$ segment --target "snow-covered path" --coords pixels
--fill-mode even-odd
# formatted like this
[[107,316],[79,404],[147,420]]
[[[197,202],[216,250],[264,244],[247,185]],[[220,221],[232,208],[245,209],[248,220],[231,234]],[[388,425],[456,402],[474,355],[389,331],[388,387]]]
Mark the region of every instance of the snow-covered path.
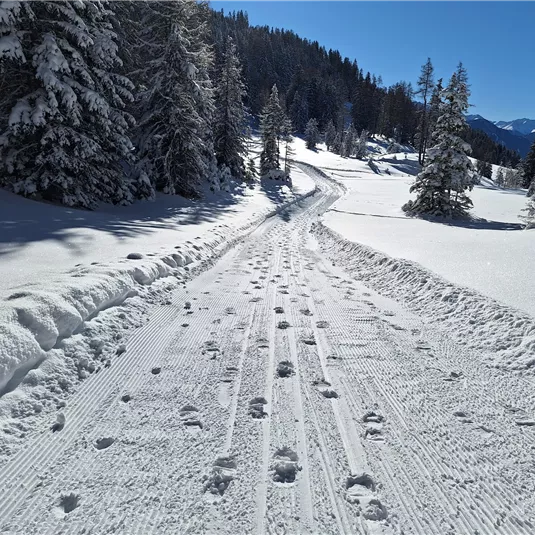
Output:
[[472,535],[518,535],[535,533],[535,465],[533,408],[535,383],[516,374],[487,367],[481,355],[456,347],[449,336],[349,277],[342,268],[323,256],[310,229],[314,222],[341,194],[341,188],[307,168],[319,185],[320,192],[267,221],[214,266],[173,293],[170,303],[154,309],[150,320],[129,339],[126,351],[112,361],[110,366],[89,377],[67,403],[64,426],[55,433],[45,426],[0,468],[0,533],[89,534],[259,533]]

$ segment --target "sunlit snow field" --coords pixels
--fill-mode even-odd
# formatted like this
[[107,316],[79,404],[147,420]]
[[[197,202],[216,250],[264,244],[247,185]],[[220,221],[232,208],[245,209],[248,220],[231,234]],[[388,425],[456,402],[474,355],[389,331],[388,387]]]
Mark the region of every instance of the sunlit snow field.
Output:
[[347,193],[324,216],[325,224],[349,240],[367,245],[391,256],[415,261],[454,283],[472,288],[503,303],[535,315],[535,289],[531,283],[532,267],[535,262],[535,231],[523,231],[519,216],[526,203],[525,191],[496,188],[490,180],[477,187],[470,193],[474,204],[472,216],[486,220],[470,222],[433,222],[407,217],[400,208],[410,197],[409,188],[414,179],[408,172],[417,172],[417,154],[401,154],[380,156],[381,146],[370,144],[381,174],[374,173],[365,161],[342,158],[326,151],[323,145],[315,152],[308,150],[302,140],[296,139],[296,159],[308,162],[323,169],[347,188]]

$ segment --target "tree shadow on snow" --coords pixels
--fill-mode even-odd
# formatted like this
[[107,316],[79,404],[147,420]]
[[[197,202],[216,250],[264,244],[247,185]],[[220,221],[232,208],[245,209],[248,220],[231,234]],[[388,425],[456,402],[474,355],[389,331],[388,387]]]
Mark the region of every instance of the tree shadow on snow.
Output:
[[327,211],[352,215],[374,217],[378,218],[407,220],[414,219],[421,219],[433,223],[456,227],[481,230],[494,230],[507,231],[524,230],[524,225],[520,223],[516,223],[495,221],[479,218],[448,219],[444,218],[422,215],[418,216],[414,215],[401,216],[377,214],[370,213],[354,212],[331,208]]
[[283,202],[288,199],[288,195],[291,189],[291,184],[287,181],[271,179],[267,178],[262,178],[260,181],[260,188],[265,194],[268,199],[275,204],[279,204]]
[[31,243],[47,240],[59,242],[75,254],[90,245],[93,239],[91,235],[79,232],[87,229],[105,232],[114,236],[119,240],[148,235],[163,230],[179,230],[184,226],[216,221],[223,212],[228,214],[236,212],[235,205],[243,199],[242,191],[238,188],[231,192],[207,193],[202,200],[189,200],[178,196],[159,194],[154,202],[137,202],[128,206],[102,205],[98,210],[90,211],[30,200],[0,189],[0,256],[13,253]]
[[471,217],[455,219],[449,219],[437,217],[425,216],[421,216],[420,218],[432,223],[436,223],[448,226],[455,227],[479,230],[488,230],[511,231],[524,230],[524,225],[520,223],[505,222],[489,220],[482,218],[477,218]]

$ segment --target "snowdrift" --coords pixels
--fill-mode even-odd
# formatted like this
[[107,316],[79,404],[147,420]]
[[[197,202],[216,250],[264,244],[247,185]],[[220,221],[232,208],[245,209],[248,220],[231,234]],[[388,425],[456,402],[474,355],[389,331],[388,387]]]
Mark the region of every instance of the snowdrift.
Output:
[[470,348],[482,351],[492,366],[516,370],[524,370],[535,366],[535,322],[532,317],[517,310],[503,305],[468,288],[455,285],[412,261],[393,258],[370,247],[349,241],[320,222],[315,225],[313,229],[322,250],[330,260],[340,265],[354,277],[383,295],[401,302],[411,310],[429,319],[441,329],[445,329],[461,343]]

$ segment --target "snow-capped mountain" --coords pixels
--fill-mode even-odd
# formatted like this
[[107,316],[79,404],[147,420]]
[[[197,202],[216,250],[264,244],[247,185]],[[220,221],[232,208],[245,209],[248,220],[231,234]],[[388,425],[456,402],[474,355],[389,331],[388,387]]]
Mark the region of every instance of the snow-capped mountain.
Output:
[[498,121],[494,122],[495,125],[502,129],[510,131],[514,133],[518,133],[522,135],[527,135],[535,133],[535,120],[533,119],[523,118],[510,121]]
[[[480,115],[468,115],[466,118],[468,124],[474,129],[479,130],[484,132],[495,141],[502,144],[508,148],[519,152],[521,157],[525,157],[527,154],[531,145],[535,139],[535,132],[524,134],[519,131],[501,127],[496,123],[488,120]],[[517,121],[512,121],[509,123],[500,122],[504,124],[512,124]],[[521,119],[520,121],[531,121],[528,119]],[[535,129],[535,121],[532,121],[534,124],[533,128]]]

